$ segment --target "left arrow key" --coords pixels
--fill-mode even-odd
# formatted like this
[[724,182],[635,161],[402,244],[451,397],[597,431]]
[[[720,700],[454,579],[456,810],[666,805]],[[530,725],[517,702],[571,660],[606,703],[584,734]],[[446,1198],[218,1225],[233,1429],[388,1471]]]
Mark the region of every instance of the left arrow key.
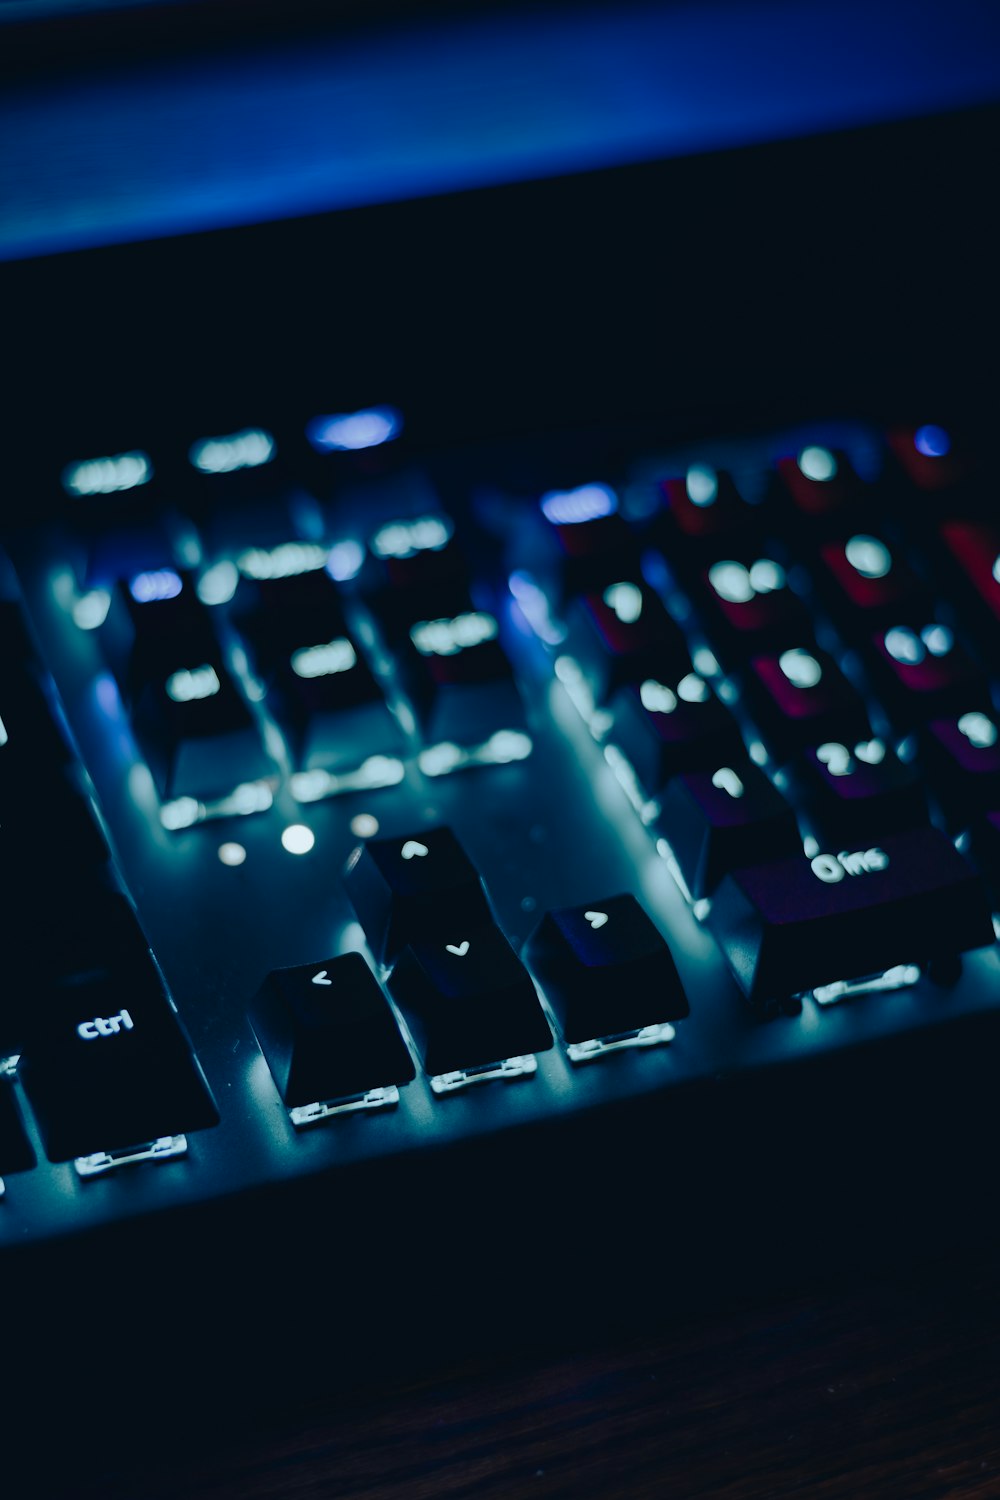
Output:
[[281,1097],[291,1112],[313,1104],[344,1100],[412,1080],[416,1072],[389,1003],[362,955],[350,952],[325,963],[281,968],[271,972],[255,997],[250,1013],[251,1022]]

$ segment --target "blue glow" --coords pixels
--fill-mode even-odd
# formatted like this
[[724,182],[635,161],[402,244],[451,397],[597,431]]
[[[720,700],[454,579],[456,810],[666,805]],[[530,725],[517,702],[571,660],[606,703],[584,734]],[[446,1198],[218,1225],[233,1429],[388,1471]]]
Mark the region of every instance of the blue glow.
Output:
[[181,578],[175,571],[167,569],[140,573],[131,580],[130,591],[134,600],[139,603],[157,602],[173,598],[180,594],[183,586]]
[[258,467],[272,460],[276,451],[273,437],[263,429],[249,428],[226,436],[203,439],[193,444],[189,451],[189,459],[194,467],[207,474],[229,473],[244,468]]
[[381,445],[398,437],[403,427],[402,415],[391,406],[382,406],[349,413],[320,416],[310,421],[306,429],[306,436],[311,445],[319,452],[338,451],[355,451]]
[[591,483],[568,491],[556,491],[547,493],[540,501],[541,510],[546,519],[553,525],[579,524],[610,515],[618,509],[618,502],[614,491],[604,484]]
[[336,543],[331,547],[326,565],[328,574],[337,582],[347,581],[357,576],[364,560],[364,550],[359,542],[352,540],[345,540]]
[[940,426],[933,424],[926,424],[918,428],[914,436],[914,446],[922,455],[930,457],[944,457],[951,449],[951,440],[947,432]]

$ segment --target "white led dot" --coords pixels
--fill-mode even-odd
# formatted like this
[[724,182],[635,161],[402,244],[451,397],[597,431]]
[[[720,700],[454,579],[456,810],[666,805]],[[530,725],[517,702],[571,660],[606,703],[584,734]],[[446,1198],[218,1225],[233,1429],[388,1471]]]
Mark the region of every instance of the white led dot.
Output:
[[357,837],[362,838],[372,837],[379,831],[379,822],[375,816],[368,813],[356,814],[351,820],[350,825],[351,832]]
[[709,570],[708,577],[713,588],[720,597],[731,603],[748,603],[754,596],[754,590],[747,568],[739,562],[726,560],[714,564]]
[[236,842],[225,842],[218,847],[218,858],[223,864],[230,867],[236,867],[242,865],[246,860],[247,852],[244,846]]
[[836,458],[828,449],[818,446],[808,446],[799,454],[798,465],[805,477],[817,482],[827,482],[836,476],[838,466]]
[[281,842],[284,849],[291,854],[302,855],[308,853],[315,845],[315,836],[310,828],[304,825],[288,825],[281,834]]
[[799,647],[783,652],[779,658],[779,665],[782,672],[793,685],[801,689],[808,689],[818,684],[822,676],[822,669],[819,662],[808,652]]
[[692,503],[700,508],[710,506],[718,496],[718,479],[715,471],[706,465],[696,464],[688,468],[686,479],[687,494]]
[[884,577],[890,570],[892,563],[891,555],[887,547],[876,538],[865,534],[859,534],[850,538],[845,546],[845,555],[849,564],[864,577],[873,579]]
[[640,687],[640,701],[643,708],[650,712],[666,714],[672,713],[677,708],[677,697],[671,689],[655,680],[650,679],[643,682]]

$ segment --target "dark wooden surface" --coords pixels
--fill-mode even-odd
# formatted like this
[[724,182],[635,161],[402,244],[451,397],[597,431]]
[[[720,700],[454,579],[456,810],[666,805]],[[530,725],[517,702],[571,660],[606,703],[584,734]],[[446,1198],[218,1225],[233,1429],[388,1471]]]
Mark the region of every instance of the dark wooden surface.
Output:
[[575,1347],[534,1345],[526,1327],[521,1351],[438,1368],[422,1378],[319,1400],[290,1393],[287,1408],[249,1415],[244,1423],[186,1438],[183,1383],[178,1386],[176,1412],[164,1414],[161,1439],[84,1484],[78,1474],[65,1495],[76,1500],[310,1500],[326,1496],[357,1500],[456,1500],[460,1497],[685,1497],[853,1500],[874,1495],[890,1500],[993,1500],[1000,1492],[1000,1249],[994,1247],[861,1277],[816,1283],[791,1295],[700,1306],[686,1313],[684,1283],[627,1290],[650,1304],[645,1332],[591,1335],[582,1327]]

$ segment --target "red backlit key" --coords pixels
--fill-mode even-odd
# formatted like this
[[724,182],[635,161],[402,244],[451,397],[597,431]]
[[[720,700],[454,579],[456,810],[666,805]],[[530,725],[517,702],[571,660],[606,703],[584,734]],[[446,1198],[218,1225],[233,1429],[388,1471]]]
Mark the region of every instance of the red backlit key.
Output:
[[671,680],[690,670],[690,661],[683,635],[657,595],[645,585],[627,581],[615,581],[598,594],[590,594],[575,602],[569,613],[565,651],[577,661],[595,697],[602,700],[620,686],[650,678]]
[[743,757],[743,743],[735,719],[700,677],[691,672],[669,686],[653,678],[623,688],[612,701],[613,727],[609,738],[624,753],[647,791],[656,791],[679,772],[703,768],[711,769]]
[[712,564],[701,576],[699,617],[713,649],[726,666],[736,665],[761,652],[773,651],[811,639],[812,623],[805,605],[789,586],[784,566],[767,556],[747,557],[743,560],[723,559]]
[[782,457],[776,463],[781,482],[797,514],[811,521],[840,516],[859,504],[863,498],[864,488],[848,458],[843,452],[816,445],[807,445],[793,456]]
[[818,580],[839,628],[844,636],[854,639],[867,639],[875,629],[892,625],[921,623],[929,614],[932,602],[929,591],[909,565],[881,536],[859,532],[845,540],[825,543],[820,549],[821,567]]
[[959,447],[950,432],[938,424],[926,423],[914,427],[902,426],[890,430],[886,435],[891,450],[909,481],[921,491],[936,492],[958,485],[966,475],[966,465]]
[[978,628],[986,632],[996,647],[1000,642],[1000,527],[967,521],[949,521],[941,527],[941,536],[949,556],[955,565],[959,587],[956,593],[956,602]]
[[680,575],[688,570],[696,558],[704,560],[707,548],[718,555],[721,546],[728,539],[743,539],[755,526],[754,510],[740,496],[729,474],[702,464],[694,464],[681,476],[663,479],[659,486],[663,504],[653,524],[653,532],[672,569]]
[[927,821],[926,800],[916,766],[902,762],[881,739],[870,739],[851,745],[831,741],[805,751],[788,769],[792,783],[801,798],[816,836],[826,844],[842,841],[860,842],[873,836],[918,827]]
[[665,791],[657,827],[662,830],[690,895],[695,899],[709,895],[726,873],[742,866],[762,863],[799,854],[802,847],[793,810],[758,767],[742,758],[712,771],[698,771],[674,776]]
[[871,731],[863,701],[825,651],[795,647],[776,655],[758,656],[751,661],[747,682],[749,708],[768,746],[779,760],[806,748],[829,741],[865,739]]
[[932,622],[917,630],[908,626],[895,626],[873,638],[869,659],[870,673],[879,695],[895,727],[903,734],[930,719],[978,708],[990,709],[986,678],[947,626]]
[[994,716],[974,709],[955,718],[933,720],[927,727],[921,742],[921,758],[937,796],[953,825],[964,826],[976,813],[1000,806],[1000,732]]

